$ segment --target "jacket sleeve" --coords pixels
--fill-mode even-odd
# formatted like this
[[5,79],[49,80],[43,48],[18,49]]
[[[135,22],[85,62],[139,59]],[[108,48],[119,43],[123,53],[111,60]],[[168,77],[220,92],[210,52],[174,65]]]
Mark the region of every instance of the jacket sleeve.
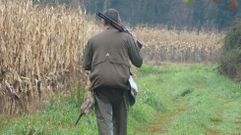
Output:
[[137,67],[141,67],[142,63],[143,65],[143,60],[141,56],[140,55],[140,49],[137,45],[137,44],[131,36],[130,37],[129,39],[128,37],[128,54],[131,61],[133,65]]
[[92,46],[90,41],[89,40],[86,46],[85,46],[83,58],[83,68],[86,70],[91,70],[92,59],[93,53]]

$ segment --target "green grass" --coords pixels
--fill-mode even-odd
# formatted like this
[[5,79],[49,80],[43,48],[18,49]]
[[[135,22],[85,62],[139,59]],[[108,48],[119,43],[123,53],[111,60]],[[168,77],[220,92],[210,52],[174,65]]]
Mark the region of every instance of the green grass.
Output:
[[[215,66],[185,65],[175,65],[153,66],[144,65],[142,69],[134,70],[138,77],[139,78],[135,78],[140,90],[138,95],[137,102],[129,111],[129,118],[128,129],[129,135],[157,135],[161,134],[170,135],[204,135],[208,134],[212,135],[241,134],[241,84],[236,84],[227,78],[218,74]],[[70,97],[55,96],[43,109],[33,114],[20,116],[16,118],[10,118],[10,119],[0,116],[0,134],[24,134],[28,135],[35,134],[64,134],[73,135],[77,134],[86,135],[97,135],[97,130],[94,112],[90,115],[90,123],[89,125],[86,118],[81,119],[79,125],[75,127],[74,123],[78,116],[79,107],[81,103],[83,95],[79,89]]]

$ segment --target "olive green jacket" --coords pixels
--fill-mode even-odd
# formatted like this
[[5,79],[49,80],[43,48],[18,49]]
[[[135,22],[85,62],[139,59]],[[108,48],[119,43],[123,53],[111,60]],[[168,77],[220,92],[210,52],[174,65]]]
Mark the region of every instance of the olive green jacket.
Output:
[[83,64],[83,69],[91,71],[90,75],[91,87],[93,89],[104,87],[122,89],[128,89],[128,81],[130,74],[130,65],[129,60],[137,67],[141,67],[143,60],[140,55],[140,48],[136,44],[132,36],[127,33],[117,31],[116,29],[110,27],[102,32],[92,37],[88,42],[86,46],[84,51]]

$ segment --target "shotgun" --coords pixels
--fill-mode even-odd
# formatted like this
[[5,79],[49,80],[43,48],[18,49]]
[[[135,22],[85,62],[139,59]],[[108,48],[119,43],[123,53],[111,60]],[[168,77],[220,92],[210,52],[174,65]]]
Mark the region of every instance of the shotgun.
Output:
[[[96,15],[103,19],[113,27],[119,31],[121,32],[125,32],[131,35],[132,36],[133,36],[126,27],[125,27],[121,24],[115,21],[109,17],[99,12],[97,12]],[[143,46],[143,44],[138,40],[136,41],[139,48],[142,48]]]

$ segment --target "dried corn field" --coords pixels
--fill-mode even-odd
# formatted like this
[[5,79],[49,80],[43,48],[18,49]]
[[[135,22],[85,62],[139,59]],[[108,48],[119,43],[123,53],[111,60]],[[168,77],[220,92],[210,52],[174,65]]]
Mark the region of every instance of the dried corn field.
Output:
[[94,22],[87,21],[83,15],[80,9],[68,10],[61,7],[50,8],[34,6],[30,2],[7,1],[1,1],[0,6],[0,55],[0,113],[15,114],[24,111],[31,111],[37,106],[39,102],[43,102],[48,97],[57,92],[62,92],[65,94],[70,94],[72,86],[83,83],[85,78],[82,70],[81,69],[81,61],[83,46],[88,38],[97,28]]
[[[81,63],[83,48],[88,38],[101,29],[93,21],[88,20],[80,8],[78,9],[66,9],[62,7],[48,7],[34,6],[30,3],[25,1],[16,1],[18,0],[6,1],[0,0],[0,90],[0,113],[9,114],[17,114],[21,112],[30,112],[36,109],[40,103],[47,101],[48,97],[58,93],[70,95],[73,87],[84,84],[86,78],[81,67]],[[136,27],[134,31],[137,37],[141,39],[145,45],[142,52],[146,62],[160,63],[165,62],[174,62],[197,63],[201,62],[208,63],[216,63],[219,56],[220,49],[222,45],[219,42],[223,34],[201,32],[198,34],[195,32],[180,32],[173,30],[170,31],[164,28]]]
[[205,64],[216,63],[218,62],[222,46],[223,46],[222,40],[223,38],[223,34],[215,32],[204,32],[188,31],[166,30],[168,28],[156,27],[154,28],[138,28],[134,30],[136,36],[140,38],[145,44],[145,48],[143,50],[143,56],[146,63],[159,63],[157,64],[166,63],[201,63]]

